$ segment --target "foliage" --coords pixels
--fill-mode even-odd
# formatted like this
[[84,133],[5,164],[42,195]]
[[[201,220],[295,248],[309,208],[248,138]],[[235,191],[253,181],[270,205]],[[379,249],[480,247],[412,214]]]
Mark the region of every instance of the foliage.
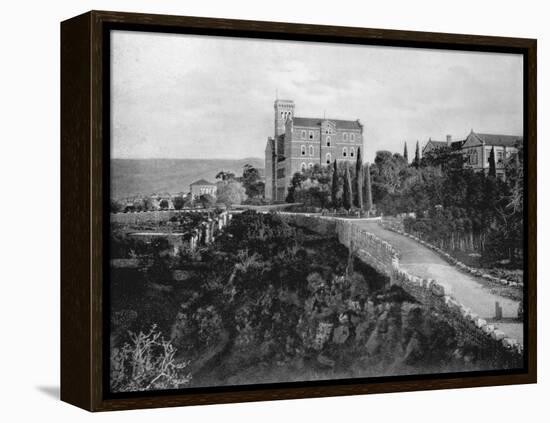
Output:
[[363,209],[363,166],[361,153],[361,149],[359,147],[357,150],[356,168],[355,187],[356,187],[355,191],[356,205],[358,209]]
[[214,206],[216,202],[216,198],[209,194],[201,194],[196,201],[199,204],[204,208],[210,208]]
[[114,199],[110,199],[110,212],[113,213],[118,213],[122,211],[123,211],[123,204],[120,202]]
[[349,167],[345,162],[344,184],[343,191],[343,207],[347,210],[351,210],[353,203],[352,201],[353,195],[351,178],[350,174]]
[[111,352],[111,389],[115,392],[128,392],[150,390],[178,389],[188,384],[192,376],[186,373],[187,362],[176,362],[175,357],[176,351],[171,342],[161,338],[161,333],[156,330],[157,326],[153,325],[149,332],[129,333],[131,342],[125,344],[120,348],[114,348]]
[[223,171],[218,172],[215,177],[217,179],[219,179],[224,182],[228,182],[234,180],[235,178],[235,174],[231,172],[221,170]]
[[496,162],[494,146],[493,146],[490,153],[489,158],[489,176],[492,177],[496,177]]
[[185,203],[185,201],[183,197],[181,196],[175,196],[172,201],[173,201],[174,209],[176,210],[180,210],[184,207]]
[[169,208],[169,204],[168,200],[164,199],[162,199],[159,204],[159,206],[161,210],[165,210]]
[[218,186],[216,202],[220,204],[223,204],[229,207],[233,204],[242,204],[246,200],[247,196],[245,189],[241,183],[236,181],[228,181],[230,182],[219,184]]
[[249,164],[245,164],[240,182],[241,182],[246,191],[246,196],[250,198],[259,198],[263,197],[265,189],[265,183],[261,181],[261,177],[259,172],[256,168]]

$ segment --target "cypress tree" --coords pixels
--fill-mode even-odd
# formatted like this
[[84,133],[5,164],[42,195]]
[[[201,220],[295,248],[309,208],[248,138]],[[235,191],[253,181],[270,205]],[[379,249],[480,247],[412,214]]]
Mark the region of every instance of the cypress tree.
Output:
[[420,165],[420,153],[419,146],[419,142],[417,139],[415,154],[415,158],[414,159],[413,164],[417,169]]
[[495,153],[494,146],[493,146],[490,153],[489,158],[489,176],[494,177],[496,177],[496,166]]
[[407,165],[409,161],[408,158],[408,153],[407,144],[405,140],[404,145],[404,149],[403,156],[407,163]]
[[361,149],[359,148],[357,149],[356,170],[356,205],[359,209],[363,209],[363,167],[361,153]]
[[337,208],[338,204],[337,198],[338,192],[338,172],[337,161],[335,158],[333,165],[332,186],[332,193],[331,191],[332,201],[333,207]]
[[348,163],[346,161],[345,165],[344,184],[343,201],[343,205],[346,210],[350,210],[352,206],[352,187],[349,169]]
[[371,211],[373,206],[372,201],[371,176],[370,178],[370,165],[367,163],[365,166],[364,173],[365,173],[364,177],[365,181],[365,202],[364,207],[367,212]]

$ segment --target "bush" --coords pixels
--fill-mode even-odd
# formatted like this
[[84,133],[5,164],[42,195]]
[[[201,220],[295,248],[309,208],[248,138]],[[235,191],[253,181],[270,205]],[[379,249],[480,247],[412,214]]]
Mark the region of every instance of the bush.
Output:
[[178,389],[188,384],[192,377],[184,371],[189,363],[185,362],[176,363],[175,358],[176,350],[169,341],[163,339],[160,332],[156,331],[156,326],[154,325],[146,335],[142,331],[137,334],[130,332],[131,343],[127,343],[121,348],[114,348],[111,353],[111,387],[114,392],[126,392],[171,389]]

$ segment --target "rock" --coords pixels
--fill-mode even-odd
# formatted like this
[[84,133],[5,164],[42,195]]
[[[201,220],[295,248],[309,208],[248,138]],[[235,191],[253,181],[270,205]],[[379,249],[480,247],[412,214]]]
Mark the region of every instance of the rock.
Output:
[[518,344],[517,340],[516,340],[512,338],[503,338],[502,341],[503,346],[507,348],[513,348]]
[[335,366],[335,361],[326,356],[322,354],[319,354],[317,357],[317,362],[322,366],[331,368]]
[[490,335],[495,329],[493,325],[484,325],[482,329],[485,334]]
[[482,328],[486,326],[487,325],[487,321],[485,319],[479,318],[475,321],[475,325],[479,328]]
[[491,334],[492,339],[497,340],[497,341],[501,340],[505,338],[505,333],[500,330],[494,330]]
[[342,325],[337,327],[334,331],[333,336],[333,342],[340,344],[344,343],[348,338],[349,336],[349,328],[346,326]]

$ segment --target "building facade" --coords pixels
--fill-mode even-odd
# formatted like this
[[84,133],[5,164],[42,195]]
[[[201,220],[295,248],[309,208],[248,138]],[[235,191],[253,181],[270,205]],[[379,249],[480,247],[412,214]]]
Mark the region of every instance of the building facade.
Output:
[[322,118],[307,118],[294,116],[295,106],[293,100],[281,100],[277,99],[274,103],[274,136],[268,138],[265,151],[265,198],[274,201],[285,201],[289,185],[294,174],[319,165],[326,166],[332,164],[335,160],[355,163],[358,149],[363,148],[363,125],[357,120],[345,120]]
[[423,156],[428,153],[442,147],[449,147],[454,150],[459,151],[465,158],[465,162],[464,166],[472,169],[477,172],[483,171],[488,173],[490,165],[489,159],[491,151],[494,147],[495,154],[496,170],[497,177],[501,178],[505,178],[505,161],[518,152],[518,145],[524,141],[522,136],[477,133],[472,130],[465,140],[453,141],[449,134],[446,141],[435,141],[430,139],[422,150]]
[[190,183],[190,191],[192,199],[194,199],[206,194],[210,195],[214,197],[216,196],[217,188],[216,184],[207,181],[203,179]]

